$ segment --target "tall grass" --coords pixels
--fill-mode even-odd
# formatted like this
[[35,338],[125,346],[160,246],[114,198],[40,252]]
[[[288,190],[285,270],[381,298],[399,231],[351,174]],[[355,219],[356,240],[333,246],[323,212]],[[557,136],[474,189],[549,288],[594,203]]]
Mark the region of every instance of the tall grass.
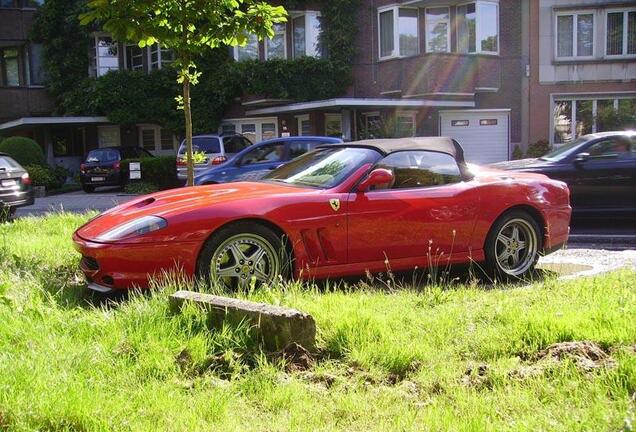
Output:
[[[77,267],[80,257],[73,251],[70,236],[73,230],[90,216],[61,214],[43,218],[28,218],[0,226],[0,430],[96,431],[101,430],[454,430],[620,430],[634,423],[634,395],[636,391],[636,276],[632,270],[566,283],[550,278],[529,287],[461,285],[412,285],[408,282],[386,286],[362,282],[314,284],[278,283],[229,295],[298,308],[312,314],[317,321],[319,353],[311,370],[291,372],[276,357],[264,352],[246,325],[208,330],[204,316],[193,307],[171,315],[166,298],[174,290],[193,288],[178,278],[155,287],[151,294],[138,292],[112,302],[87,294]],[[594,340],[611,353],[615,365],[585,372],[569,361],[559,362],[526,377],[514,372],[533,365],[535,353],[558,341]]]

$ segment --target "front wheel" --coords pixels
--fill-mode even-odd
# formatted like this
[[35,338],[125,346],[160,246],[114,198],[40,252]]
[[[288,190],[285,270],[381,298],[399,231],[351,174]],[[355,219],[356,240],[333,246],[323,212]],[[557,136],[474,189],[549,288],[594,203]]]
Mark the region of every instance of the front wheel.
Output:
[[288,277],[290,268],[288,255],[283,239],[270,229],[257,223],[240,222],[221,229],[210,237],[204,246],[197,262],[197,276],[207,282],[218,281],[224,284],[227,288],[235,290],[248,288],[254,279],[259,283],[268,283],[272,281],[279,275]]
[[93,193],[95,189],[95,187],[90,185],[82,185],[82,188],[85,193]]
[[527,276],[533,271],[542,249],[541,231],[536,221],[526,211],[515,210],[507,213],[500,217],[492,227],[487,237],[485,247],[486,263],[493,276],[500,279],[522,279]]

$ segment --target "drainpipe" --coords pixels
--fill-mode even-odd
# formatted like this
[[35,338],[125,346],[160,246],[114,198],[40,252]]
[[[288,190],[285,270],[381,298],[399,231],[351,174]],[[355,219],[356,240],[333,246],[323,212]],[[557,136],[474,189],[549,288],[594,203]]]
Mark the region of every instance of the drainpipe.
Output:
[[521,140],[520,144],[524,153],[529,144],[529,132],[530,94],[529,86],[530,76],[530,61],[529,57],[530,45],[529,29],[530,25],[530,0],[521,0],[521,43],[522,45],[520,67],[522,68],[521,91]]

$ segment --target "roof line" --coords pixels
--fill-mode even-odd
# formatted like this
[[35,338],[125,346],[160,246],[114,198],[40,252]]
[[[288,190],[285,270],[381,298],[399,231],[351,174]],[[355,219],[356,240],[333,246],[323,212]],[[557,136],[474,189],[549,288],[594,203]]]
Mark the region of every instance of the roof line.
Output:
[[96,123],[111,123],[106,116],[70,116],[66,117],[58,116],[60,117],[51,116],[49,117],[24,117],[0,124],[0,130],[6,130],[22,126],[41,125],[77,124]]
[[465,107],[470,108],[475,106],[474,101],[445,101],[426,99],[409,99],[383,98],[335,98],[323,100],[294,103],[293,104],[250,110],[246,111],[245,115],[259,115],[296,112],[312,110],[323,108],[346,107],[449,107]]

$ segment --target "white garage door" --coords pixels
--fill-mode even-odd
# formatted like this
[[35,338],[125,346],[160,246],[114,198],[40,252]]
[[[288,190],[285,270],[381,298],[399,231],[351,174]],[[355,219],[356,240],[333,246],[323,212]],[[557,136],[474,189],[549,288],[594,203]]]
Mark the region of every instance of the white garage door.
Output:
[[509,152],[509,111],[463,110],[465,111],[440,111],[440,135],[454,138],[461,144],[465,152],[466,161],[481,164],[508,160]]

